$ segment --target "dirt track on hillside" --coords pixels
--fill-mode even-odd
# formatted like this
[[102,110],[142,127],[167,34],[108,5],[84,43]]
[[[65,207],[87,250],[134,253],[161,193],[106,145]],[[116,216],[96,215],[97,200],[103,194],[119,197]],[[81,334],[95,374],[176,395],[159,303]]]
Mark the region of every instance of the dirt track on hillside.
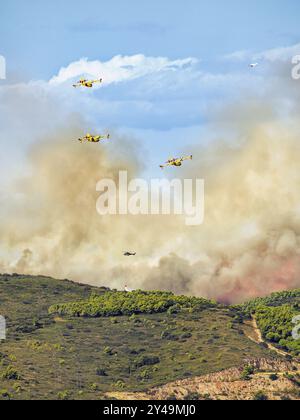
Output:
[[253,341],[258,344],[260,344],[264,343],[267,345],[268,349],[275,352],[279,355],[285,357],[289,356],[289,353],[279,349],[270,343],[264,340],[262,336],[261,332],[258,326],[256,318],[253,316],[250,321],[246,321],[245,324],[252,328],[252,333],[248,331],[249,332],[245,331],[246,336],[252,341]]

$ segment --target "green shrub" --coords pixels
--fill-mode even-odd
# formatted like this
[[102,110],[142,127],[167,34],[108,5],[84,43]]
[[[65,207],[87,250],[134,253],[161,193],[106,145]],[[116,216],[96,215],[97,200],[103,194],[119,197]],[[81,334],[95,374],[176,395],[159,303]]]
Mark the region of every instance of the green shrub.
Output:
[[0,390],[0,399],[9,400],[11,400],[13,398],[11,393],[9,393],[9,391],[5,389],[1,389],[3,390]]
[[147,368],[143,369],[140,373],[139,376],[140,379],[145,380],[151,379],[152,375],[152,371],[151,368]]
[[68,391],[64,391],[60,392],[57,394],[58,400],[69,400],[71,396],[70,392]]
[[281,338],[280,334],[272,332],[270,332],[266,334],[266,338],[267,340],[275,343],[280,343],[278,342],[282,339]]
[[170,394],[172,395],[167,396],[166,401],[176,401],[177,399],[176,395],[174,394]]
[[268,396],[261,391],[258,392],[254,395],[253,400],[260,401],[264,401],[268,400]]
[[138,368],[145,366],[152,366],[160,363],[160,358],[156,356],[139,356],[135,361],[135,366]]
[[107,346],[107,348],[106,346],[103,350],[103,353],[110,356],[113,356],[115,353],[111,348]]
[[196,392],[191,392],[187,394],[184,398],[184,400],[189,401],[196,401],[200,400],[200,394]]
[[2,375],[1,374],[2,379],[11,380],[20,380],[21,378],[19,374],[16,369],[15,370],[12,366],[8,366]]
[[192,337],[192,333],[185,333],[181,335],[180,338],[183,339],[190,339]]
[[98,385],[95,383],[93,383],[89,385],[89,389],[94,392],[97,392],[99,389]]
[[115,388],[122,390],[124,389],[126,385],[125,384],[123,380],[118,380],[115,384]]
[[212,399],[210,395],[211,394],[205,394],[202,396],[199,397],[207,401],[211,401]]
[[255,374],[254,373],[254,367],[249,365],[247,366],[245,366],[241,375],[241,379],[245,380],[249,380],[251,379],[251,375]]
[[14,391],[18,394],[22,391],[22,390],[21,386],[17,383],[16,382],[13,386]]
[[172,341],[176,341],[179,340],[179,337],[174,334],[173,334],[168,330],[166,330],[162,332],[161,337],[164,340]]
[[96,371],[96,375],[101,377],[105,377],[108,376],[105,370],[100,368],[97,368]]
[[216,306],[216,302],[201,298],[181,296],[177,296],[172,293],[156,291],[152,292],[135,291],[131,293],[119,292],[107,292],[100,296],[92,294],[88,300],[83,300],[75,302],[54,305],[49,308],[49,313],[52,314],[66,315],[76,317],[100,317],[128,315],[129,316],[136,314],[142,314],[163,313],[169,310],[171,314],[179,311],[183,308],[197,308],[197,310],[203,310],[207,308],[211,308]]
[[169,315],[178,314],[180,312],[181,308],[182,307],[178,304],[172,306],[167,310],[167,314]]

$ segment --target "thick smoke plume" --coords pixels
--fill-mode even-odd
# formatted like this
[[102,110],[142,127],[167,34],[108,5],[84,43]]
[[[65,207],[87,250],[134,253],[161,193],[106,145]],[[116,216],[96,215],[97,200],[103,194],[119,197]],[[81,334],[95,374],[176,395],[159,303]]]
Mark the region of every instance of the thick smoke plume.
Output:
[[[96,182],[103,178],[118,179],[119,169],[127,169],[131,177],[138,177],[141,171],[139,149],[133,146],[131,139],[115,138],[113,143],[104,146],[82,145],[72,141],[79,134],[77,125],[44,139],[33,147],[28,157],[29,174],[10,187],[10,198],[2,205],[0,228],[2,259],[0,266],[2,271],[52,275],[61,278],[69,278],[82,282],[121,288],[126,284],[134,288],[168,289],[175,292],[215,298],[224,302],[239,302],[251,297],[300,286],[300,141],[300,125],[297,112],[298,100],[295,93],[291,94],[292,101],[288,104],[289,116],[273,107],[272,97],[267,92],[260,98],[241,100],[235,105],[216,115],[215,131],[229,133],[228,138],[194,148],[194,161],[175,174],[191,178],[204,178],[206,185],[205,223],[198,227],[187,227],[179,216],[99,216],[96,211]],[[137,251],[137,258],[124,259],[123,252],[129,250]],[[289,81],[283,88],[291,89]]]
[[[1,224],[1,237],[8,250],[22,252],[16,261],[5,267],[9,270],[36,274],[42,273],[60,277],[69,277],[80,281],[119,287],[128,282],[135,287],[165,288],[174,291],[214,297],[228,301],[235,301],[277,290],[299,286],[300,262],[299,258],[300,212],[299,198],[300,174],[299,170],[300,152],[297,134],[289,127],[272,124],[255,128],[241,147],[235,148],[228,146],[212,148],[198,152],[199,160],[192,169],[193,176],[204,177],[206,181],[206,213],[204,225],[196,228],[186,227],[180,218],[161,216],[110,216],[100,217],[96,212],[95,204],[97,197],[95,186],[98,180],[106,177],[117,180],[119,169],[128,168],[133,176],[138,174],[138,162],[130,156],[111,157],[108,148],[95,150],[91,148],[54,139],[36,146],[30,156],[31,175],[17,183],[17,201],[8,207]],[[140,257],[125,264],[122,260],[122,252],[128,249],[137,250]]]

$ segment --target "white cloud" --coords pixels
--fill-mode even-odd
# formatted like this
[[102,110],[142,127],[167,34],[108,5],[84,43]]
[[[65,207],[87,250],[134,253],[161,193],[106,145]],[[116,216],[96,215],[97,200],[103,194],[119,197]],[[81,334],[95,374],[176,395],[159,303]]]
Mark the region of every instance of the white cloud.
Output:
[[300,43],[291,46],[281,47],[274,48],[259,52],[254,52],[249,50],[245,50],[237,51],[227,55],[223,56],[222,58],[227,61],[240,61],[240,62],[252,60],[256,61],[258,60],[262,61],[263,60],[270,62],[280,61],[283,62],[287,61],[291,61],[292,57],[296,55],[300,54]]
[[[272,92],[274,107],[278,104],[281,113],[289,111],[290,98],[296,85],[291,77],[291,66],[290,55],[298,50],[298,45],[286,48],[270,50],[259,54],[269,60],[278,57],[288,57],[287,61],[267,62],[255,71],[251,71],[242,61],[237,62],[236,58],[247,57],[247,52],[233,53],[231,63],[222,67],[223,62],[213,62],[209,71],[205,71],[198,65],[199,61],[194,58],[173,59],[161,57],[147,57],[143,55],[123,56],[116,56],[105,62],[82,59],[72,63],[59,71],[50,81],[36,81],[15,85],[3,85],[0,89],[0,132],[7,132],[16,139],[22,138],[22,143],[27,143],[45,129],[49,131],[56,125],[67,119],[69,114],[81,116],[87,124],[81,130],[89,129],[124,128],[142,130],[169,130],[201,125],[215,116],[224,102],[229,103],[240,97],[253,97],[258,100]],[[93,78],[102,77],[106,84],[99,90],[95,89],[79,91],[72,88],[72,83],[83,75]],[[27,130],[32,114],[35,118],[35,125]],[[253,60],[254,54],[249,52],[248,60]],[[56,116],[51,119],[47,118],[50,114]],[[25,136],[30,132],[30,139]],[[274,90],[274,84],[279,88]]]
[[268,50],[258,54],[253,58],[258,59],[262,59],[266,60],[270,62],[281,61],[291,61],[292,57],[298,54],[300,54],[300,43],[293,46],[276,48]]
[[227,61],[242,61],[249,60],[252,54],[250,51],[246,50],[239,50],[241,51],[236,51],[234,52],[223,56],[222,58]]
[[98,60],[94,61],[90,61],[86,58],[83,58],[78,61],[72,63],[66,67],[61,69],[58,74],[50,80],[50,84],[60,84],[79,77],[83,76],[95,78],[103,78],[104,84],[108,84],[131,80],[141,77],[157,73],[175,71],[192,68],[199,61],[194,58],[177,59],[173,61],[163,57],[147,57],[141,54],[138,55],[128,56],[123,56],[119,55],[112,58],[111,60],[104,62]]

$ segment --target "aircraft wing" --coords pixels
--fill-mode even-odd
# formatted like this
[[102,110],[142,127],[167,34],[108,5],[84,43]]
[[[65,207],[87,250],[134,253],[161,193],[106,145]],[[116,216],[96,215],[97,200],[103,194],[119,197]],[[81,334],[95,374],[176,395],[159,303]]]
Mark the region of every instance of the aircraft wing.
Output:
[[172,166],[172,162],[166,162],[165,164],[160,166],[163,170],[165,167]]
[[182,158],[181,160],[183,161],[184,160],[192,160],[193,158],[192,154],[191,156],[187,156]]

